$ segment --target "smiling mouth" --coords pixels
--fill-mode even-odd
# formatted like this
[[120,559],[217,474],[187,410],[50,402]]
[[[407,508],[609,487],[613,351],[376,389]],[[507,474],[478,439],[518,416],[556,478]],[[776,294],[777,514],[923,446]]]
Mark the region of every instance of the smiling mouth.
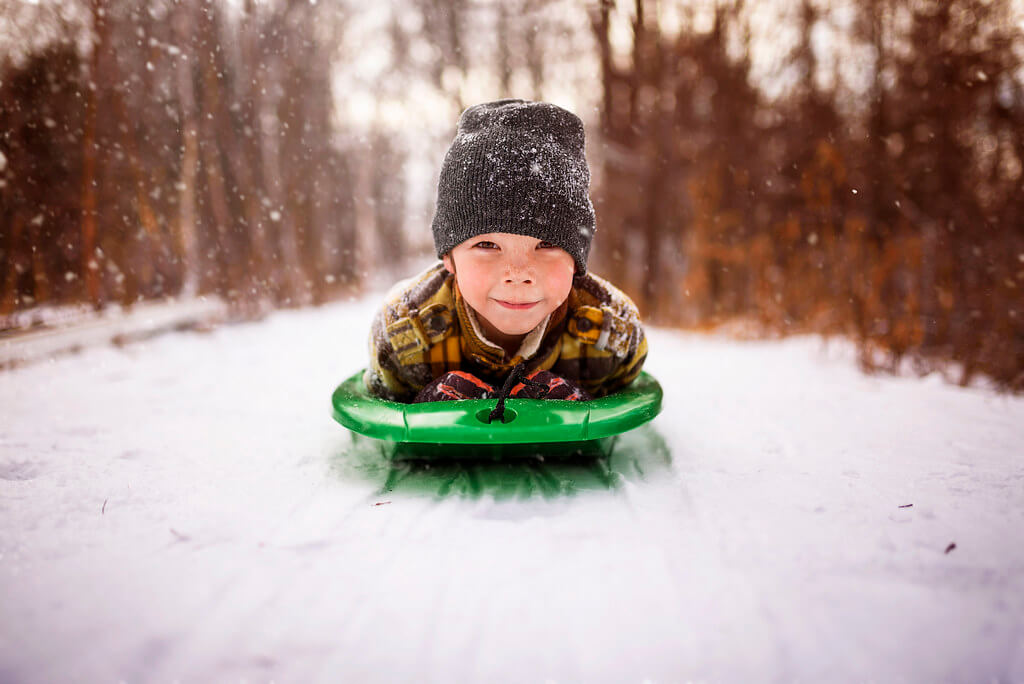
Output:
[[540,302],[526,302],[520,303],[510,302],[502,300],[494,300],[504,307],[512,309],[521,310],[529,309]]

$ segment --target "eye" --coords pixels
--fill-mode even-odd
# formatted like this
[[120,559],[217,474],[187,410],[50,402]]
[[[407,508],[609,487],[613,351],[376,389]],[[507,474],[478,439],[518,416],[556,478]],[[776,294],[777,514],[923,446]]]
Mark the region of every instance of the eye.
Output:
[[541,241],[537,246],[538,249],[547,248],[554,248],[558,246],[549,242],[545,241]]
[[481,241],[473,245],[474,249],[478,247],[485,249],[490,249],[499,247],[494,243],[490,241]]

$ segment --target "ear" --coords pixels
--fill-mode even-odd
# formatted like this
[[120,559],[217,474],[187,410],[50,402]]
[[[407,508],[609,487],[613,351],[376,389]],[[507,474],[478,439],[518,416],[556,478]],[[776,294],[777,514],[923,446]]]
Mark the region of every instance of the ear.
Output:
[[456,273],[454,262],[451,257],[451,253],[450,252],[442,256],[442,260],[446,269],[453,275]]

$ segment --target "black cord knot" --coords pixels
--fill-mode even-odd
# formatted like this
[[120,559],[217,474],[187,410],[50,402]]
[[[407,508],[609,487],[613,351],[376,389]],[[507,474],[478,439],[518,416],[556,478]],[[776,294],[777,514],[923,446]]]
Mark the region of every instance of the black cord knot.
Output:
[[548,393],[550,389],[547,384],[526,377],[526,373],[525,362],[520,362],[511,371],[505,381],[498,395],[498,400],[496,405],[489,415],[488,419],[488,423],[502,419],[504,415],[505,405],[505,401],[508,397],[513,387],[520,383],[533,387],[538,389],[540,395],[536,398],[544,398]]

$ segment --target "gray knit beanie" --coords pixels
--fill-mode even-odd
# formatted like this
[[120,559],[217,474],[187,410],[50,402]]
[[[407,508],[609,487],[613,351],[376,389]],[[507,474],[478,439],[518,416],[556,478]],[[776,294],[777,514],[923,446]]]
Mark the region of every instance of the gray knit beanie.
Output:
[[584,274],[595,226],[594,210],[588,194],[590,175],[584,154],[584,130],[582,121],[574,114],[551,103],[504,99],[471,106],[461,114],[456,135],[446,154],[439,178],[436,209],[432,224],[433,235],[438,257],[445,255],[455,246],[476,235],[493,232],[504,232],[531,236],[557,245],[573,256],[578,274]]

